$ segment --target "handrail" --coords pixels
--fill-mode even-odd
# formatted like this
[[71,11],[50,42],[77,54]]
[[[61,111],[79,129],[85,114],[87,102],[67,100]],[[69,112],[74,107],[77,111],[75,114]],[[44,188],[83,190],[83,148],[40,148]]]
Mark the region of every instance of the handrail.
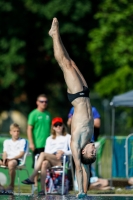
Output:
[[125,159],[126,161],[125,160],[126,170],[126,177],[129,178],[128,173],[128,140],[132,135],[133,137],[133,133],[130,134],[126,137],[125,146],[124,145],[125,149]]

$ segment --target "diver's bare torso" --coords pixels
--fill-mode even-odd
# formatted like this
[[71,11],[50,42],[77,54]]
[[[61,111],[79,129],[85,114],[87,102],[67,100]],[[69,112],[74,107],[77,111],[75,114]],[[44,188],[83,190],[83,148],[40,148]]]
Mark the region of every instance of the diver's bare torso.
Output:
[[92,112],[90,104],[90,102],[89,98],[85,97],[78,97],[80,98],[76,98],[72,103],[72,104],[74,107],[74,112],[72,120],[71,129],[71,137],[72,142],[73,142],[79,145],[80,148],[82,148],[88,143],[90,143],[93,133],[94,129],[94,124],[93,119]]

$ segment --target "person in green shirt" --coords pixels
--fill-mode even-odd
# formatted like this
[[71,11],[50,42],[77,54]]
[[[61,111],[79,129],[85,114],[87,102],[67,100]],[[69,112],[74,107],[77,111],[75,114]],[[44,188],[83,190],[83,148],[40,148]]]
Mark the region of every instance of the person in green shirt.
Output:
[[[33,160],[32,168],[34,168],[35,157],[36,155],[42,153],[40,152],[44,152],[45,148],[46,139],[50,136],[51,122],[51,114],[47,111],[48,99],[46,95],[45,94],[41,94],[37,97],[36,104],[37,104],[37,108],[30,112],[28,117],[28,121],[27,134],[29,142],[29,148],[32,150]],[[37,186],[37,178],[39,177],[35,177],[35,186]]]

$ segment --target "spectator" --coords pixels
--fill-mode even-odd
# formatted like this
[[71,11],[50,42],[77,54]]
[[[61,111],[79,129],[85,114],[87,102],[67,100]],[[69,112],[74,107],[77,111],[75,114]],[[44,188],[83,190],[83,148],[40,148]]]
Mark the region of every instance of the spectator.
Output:
[[14,188],[15,177],[16,171],[16,167],[21,161],[21,159],[24,155],[26,149],[27,141],[24,139],[20,138],[20,128],[18,124],[14,123],[10,125],[10,131],[11,139],[6,139],[3,144],[3,155],[1,160],[0,158],[0,165],[8,166],[9,170],[10,179],[10,183],[8,187],[5,190],[3,187],[3,190],[1,185],[0,184],[0,188],[3,194],[4,193],[13,194]]
[[[29,147],[33,152],[33,161],[32,168],[34,168],[34,160],[36,155],[39,154],[44,151],[45,146],[47,137],[50,135],[51,120],[51,116],[49,112],[45,109],[47,109],[48,101],[48,99],[46,95],[44,94],[40,94],[37,98],[36,105],[37,103],[37,108],[30,112],[29,116],[28,117],[28,123],[27,134],[29,142]],[[37,182],[38,176],[36,176],[35,179],[35,185],[37,188]]]
[[[98,137],[100,133],[100,126],[101,124],[100,115],[95,107],[92,107],[92,112],[94,120],[94,134],[92,140],[97,141],[98,139]],[[70,131],[71,122],[74,111],[74,107],[72,107],[69,112],[68,116],[67,125]]]
[[63,119],[61,117],[57,117],[52,120],[52,129],[51,136],[48,137],[46,141],[45,152],[42,152],[39,157],[33,173],[29,178],[21,182],[24,184],[34,184],[34,178],[37,174],[40,169],[41,169],[41,190],[39,193],[39,195],[45,195],[44,187],[45,185],[45,181],[47,173],[47,169],[51,168],[52,166],[56,166],[56,165],[60,166],[62,165],[62,161],[61,159],[63,154],[69,155],[71,154],[70,145],[70,141],[71,135],[66,132],[65,127],[63,123]]
[[90,166],[90,170],[91,174],[89,184],[89,190],[109,190],[114,189],[110,186],[109,185],[109,181],[107,179],[99,178],[96,176],[95,171],[92,166]]
[[110,185],[109,187],[109,181],[106,179],[104,179],[96,177],[91,177],[90,179],[90,183],[89,190],[111,190],[112,189]]

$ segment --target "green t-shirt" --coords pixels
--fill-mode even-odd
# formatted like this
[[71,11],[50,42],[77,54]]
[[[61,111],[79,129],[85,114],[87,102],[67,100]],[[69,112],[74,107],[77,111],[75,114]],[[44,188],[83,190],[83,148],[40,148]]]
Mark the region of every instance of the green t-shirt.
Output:
[[45,147],[46,140],[49,135],[50,135],[51,121],[51,116],[49,112],[47,111],[41,112],[37,109],[35,109],[29,114],[28,121],[28,125],[34,126],[33,127],[33,139],[35,146],[35,148],[40,148]]

